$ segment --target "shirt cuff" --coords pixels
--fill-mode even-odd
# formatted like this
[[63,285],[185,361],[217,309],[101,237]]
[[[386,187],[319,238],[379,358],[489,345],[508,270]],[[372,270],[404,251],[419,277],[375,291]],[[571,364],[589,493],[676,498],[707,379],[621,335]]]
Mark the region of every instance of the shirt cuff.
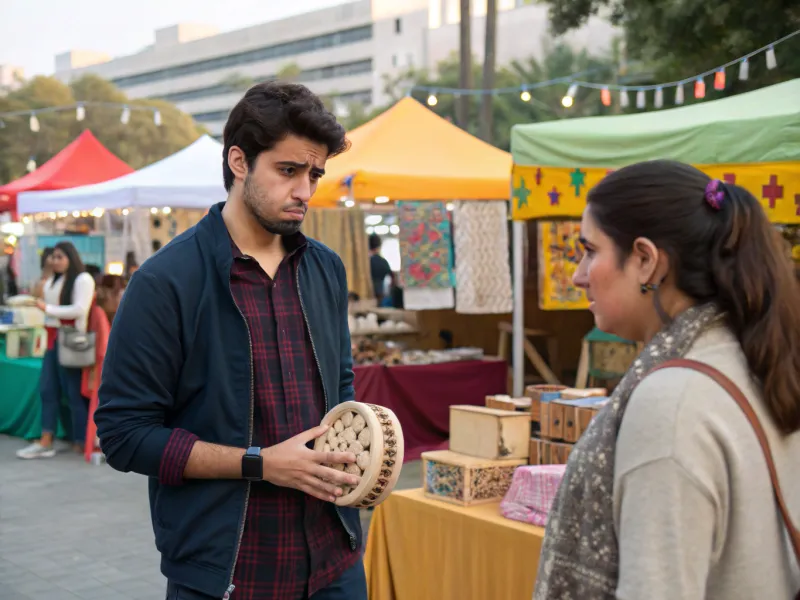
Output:
[[190,455],[195,442],[199,440],[198,436],[186,430],[177,428],[173,430],[163,452],[160,465],[159,474],[159,483],[166,485],[181,485],[184,481],[183,474]]

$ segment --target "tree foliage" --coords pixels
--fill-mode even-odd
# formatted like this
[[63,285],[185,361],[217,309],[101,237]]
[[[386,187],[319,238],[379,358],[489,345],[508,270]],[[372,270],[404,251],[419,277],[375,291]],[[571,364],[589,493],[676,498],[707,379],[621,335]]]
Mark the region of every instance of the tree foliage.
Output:
[[[571,108],[564,108],[560,102],[567,90],[567,85],[531,90],[531,99],[524,102],[518,90],[496,95],[492,98],[492,143],[505,150],[509,149],[511,127],[516,124],[575,117],[608,114],[612,109],[603,106],[598,93],[590,90],[580,90]],[[524,84],[531,84],[580,72],[587,81],[605,82],[612,78],[616,68],[613,57],[594,57],[583,51],[576,51],[566,44],[549,44],[545,45],[542,61],[531,59],[513,62],[509,65],[495,70],[494,84],[492,88],[519,88]],[[459,59],[454,55],[439,64],[436,73],[412,69],[384,81],[385,93],[395,102],[407,95],[408,90],[417,85],[437,89],[459,88]],[[452,122],[456,122],[456,98],[454,94],[445,92],[436,95],[438,103],[430,109]],[[480,95],[472,95],[469,104],[469,117],[467,130],[478,137],[480,130]],[[362,117],[365,121],[386,108],[370,113],[351,114],[349,125],[354,126],[361,124],[356,117]],[[474,61],[473,77],[477,87],[482,87],[482,67],[479,61]],[[415,90],[410,95],[426,104],[429,91]]]
[[[197,139],[204,131],[187,115],[168,102],[147,99],[130,101],[125,94],[108,81],[93,75],[87,75],[67,85],[51,77],[36,77],[21,88],[0,99],[0,113],[66,106],[81,102],[103,102],[125,104],[131,107],[129,123],[121,123],[122,108],[110,106],[86,106],[84,121],[77,121],[75,111],[70,110],[37,114],[41,130],[36,134],[29,129],[29,114],[4,118],[0,130],[0,183],[11,181],[25,174],[27,161],[33,157],[39,166],[54,156],[86,129],[90,130],[109,150],[136,170],[178,151]],[[163,125],[155,126],[153,110],[136,110],[137,106],[159,109]]]
[[[756,3],[745,0],[665,0],[661,1],[641,0],[543,0],[549,5],[552,33],[559,35],[584,25],[592,15],[606,15],[624,31],[628,58],[643,61],[652,67],[655,82],[680,80],[716,67],[758,49],[800,28],[800,3],[796,0],[762,0]],[[741,83],[732,71],[729,75],[726,94],[733,94],[800,76],[800,35],[777,47],[779,69],[767,71],[763,55],[751,63],[749,80]]]

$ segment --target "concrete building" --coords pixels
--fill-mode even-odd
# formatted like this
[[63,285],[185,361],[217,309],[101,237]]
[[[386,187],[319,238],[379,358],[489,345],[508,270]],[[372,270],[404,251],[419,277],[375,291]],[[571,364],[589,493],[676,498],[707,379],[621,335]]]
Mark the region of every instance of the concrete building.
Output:
[[[56,57],[56,76],[65,82],[91,72],[111,80],[132,98],[159,98],[171,101],[209,129],[212,135],[220,136],[228,113],[250,82],[273,78],[290,68],[297,79],[319,94],[333,97],[340,112],[353,102],[375,107],[387,102],[384,92],[384,76],[396,75],[410,67],[434,69],[439,62],[458,49],[459,29],[459,0],[358,0],[329,8],[224,33],[205,25],[181,24],[155,31],[155,43],[138,53],[112,59],[96,52],[73,50]],[[498,37],[498,65],[540,54],[548,25],[546,8],[523,0],[499,0]],[[606,22],[595,18],[585,27],[567,37],[568,42],[597,52],[609,47],[613,30]],[[475,58],[482,61],[485,0],[474,0],[472,44]]]

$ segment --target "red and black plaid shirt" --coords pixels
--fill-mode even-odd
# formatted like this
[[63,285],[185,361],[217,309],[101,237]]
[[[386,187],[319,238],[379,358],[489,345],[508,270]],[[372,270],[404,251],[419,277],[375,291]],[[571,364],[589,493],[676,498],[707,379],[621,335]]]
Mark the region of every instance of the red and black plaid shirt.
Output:
[[[254,259],[244,256],[232,242],[234,260],[230,276],[231,289],[236,303],[247,321],[250,330],[254,371],[254,446],[270,447],[320,424],[325,407],[321,378],[314,355],[297,288],[297,268],[306,244],[304,236],[298,234],[284,239],[288,253],[273,278],[269,277]],[[335,581],[360,558],[360,552],[351,550],[349,540],[333,505],[293,489],[275,486],[265,482],[252,483],[245,525],[234,577],[236,600],[289,600],[305,598]],[[187,438],[182,444],[177,429],[164,453],[170,456],[171,469],[162,464],[162,472],[182,473],[188,453],[180,466],[179,448],[192,445]]]

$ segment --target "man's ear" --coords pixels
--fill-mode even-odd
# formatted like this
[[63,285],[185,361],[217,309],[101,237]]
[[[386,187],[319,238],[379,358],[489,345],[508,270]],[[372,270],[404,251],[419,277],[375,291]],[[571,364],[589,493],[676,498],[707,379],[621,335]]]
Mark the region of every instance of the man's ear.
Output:
[[660,284],[667,276],[669,269],[669,262],[666,253],[660,251],[650,239],[644,237],[640,237],[635,240],[633,244],[631,256],[639,273],[639,283],[643,285],[646,284]]
[[248,172],[248,166],[246,157],[243,151],[237,146],[231,146],[228,152],[227,161],[228,161],[228,165],[234,175],[234,178],[244,180]]

